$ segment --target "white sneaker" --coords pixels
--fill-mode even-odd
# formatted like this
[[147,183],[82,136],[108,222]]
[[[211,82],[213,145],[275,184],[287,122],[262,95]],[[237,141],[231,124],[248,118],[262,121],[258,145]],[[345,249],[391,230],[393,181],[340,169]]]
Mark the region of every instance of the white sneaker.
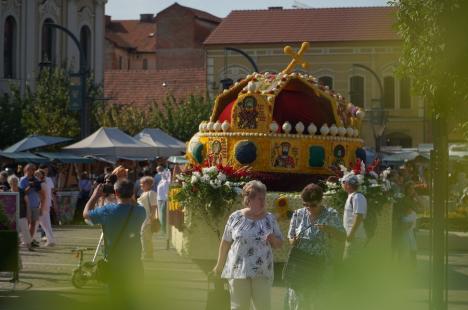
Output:
[[45,236],[40,239],[45,242],[47,241],[47,237]]
[[44,245],[47,247],[54,247],[56,244],[52,242],[49,243],[49,242]]

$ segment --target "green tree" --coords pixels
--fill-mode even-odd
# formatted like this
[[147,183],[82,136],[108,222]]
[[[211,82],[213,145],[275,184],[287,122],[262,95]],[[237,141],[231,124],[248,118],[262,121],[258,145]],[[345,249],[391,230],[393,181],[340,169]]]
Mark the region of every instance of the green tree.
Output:
[[148,117],[145,112],[141,108],[130,105],[106,104],[101,106],[96,109],[96,114],[97,123],[102,127],[117,127],[127,133],[131,135],[135,135],[143,129],[148,127]]
[[[78,137],[80,133],[80,112],[70,110],[70,87],[71,85],[69,75],[63,68],[58,67],[50,70],[42,70],[37,78],[35,89],[27,88],[24,95],[21,95],[18,89],[14,88],[12,92],[12,96],[17,107],[21,109],[20,117],[15,120],[20,120],[21,125],[16,124],[16,126],[21,127],[23,134],[34,134],[69,137],[74,138]],[[96,85],[92,77],[87,80],[88,94],[88,98],[96,98],[102,96],[102,89]],[[99,101],[91,100],[90,106],[91,124],[91,129],[96,129],[96,112],[102,104]]]
[[23,127],[18,121],[22,116],[22,109],[21,102],[18,102],[16,93],[19,92],[18,87],[12,87],[12,94],[4,94],[0,99],[0,129],[0,150],[15,143],[22,139],[25,135],[25,131]]
[[128,104],[106,104],[98,107],[95,114],[97,125],[104,127],[117,127],[129,134],[134,135],[145,128],[159,128],[182,141],[187,141],[197,132],[200,122],[209,118],[212,107],[210,100],[200,96],[189,96],[187,99],[178,99],[168,96],[161,105],[155,102],[148,109]]
[[432,237],[431,292],[430,299],[431,309],[446,309],[445,292],[446,267],[444,263],[446,248],[445,228],[448,194],[448,132],[455,127],[467,129],[468,75],[468,40],[466,40],[466,31],[468,27],[468,1],[462,0],[401,0],[392,2],[397,8],[397,27],[403,42],[400,70],[413,79],[416,92],[425,98],[426,102],[430,103],[432,111],[434,151],[431,157],[432,163],[432,186],[434,190],[432,194]]
[[403,41],[399,72],[412,78],[414,91],[423,97],[430,106],[435,117],[439,117],[441,113],[447,114],[449,130],[457,127],[462,130],[468,140],[468,119],[466,112],[468,105],[468,41],[465,36],[468,28],[468,2],[461,0],[401,0],[391,2],[397,9],[397,30]]
[[34,92],[28,87],[25,94],[21,100],[23,103],[23,113],[21,122],[23,126],[28,134],[36,134],[56,136],[72,137],[73,138],[79,136],[80,128],[78,112],[74,112],[69,110],[70,97],[69,93],[70,81],[68,74],[61,68],[41,71],[37,80],[36,86]]
[[196,96],[191,95],[185,100],[181,100],[177,101],[173,96],[168,96],[161,106],[154,103],[149,111],[148,120],[152,127],[159,128],[165,131],[171,135],[182,141],[187,141],[198,131],[198,127],[201,121],[208,120],[212,109],[212,105],[211,101],[208,97]]

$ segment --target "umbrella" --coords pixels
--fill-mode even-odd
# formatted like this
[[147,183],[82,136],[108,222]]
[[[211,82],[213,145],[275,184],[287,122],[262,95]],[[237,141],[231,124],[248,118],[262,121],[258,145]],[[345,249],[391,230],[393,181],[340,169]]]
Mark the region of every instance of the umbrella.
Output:
[[171,156],[166,160],[170,163],[177,164],[183,164],[181,165],[188,163],[188,160],[184,157],[186,156]]
[[62,152],[40,152],[36,154],[38,155],[47,158],[51,161],[57,161],[63,163],[81,163],[83,164],[92,163],[94,160],[90,158],[86,158]]
[[29,152],[10,152],[12,153],[4,152],[0,152],[0,157],[3,157],[8,158],[20,163],[30,163],[28,162],[37,163],[45,163],[49,162],[49,159],[42,157],[36,155]]
[[62,137],[44,136],[36,135],[32,135],[25,138],[11,146],[2,151],[6,153],[20,152],[45,146],[57,144],[70,141],[72,140],[69,138]]

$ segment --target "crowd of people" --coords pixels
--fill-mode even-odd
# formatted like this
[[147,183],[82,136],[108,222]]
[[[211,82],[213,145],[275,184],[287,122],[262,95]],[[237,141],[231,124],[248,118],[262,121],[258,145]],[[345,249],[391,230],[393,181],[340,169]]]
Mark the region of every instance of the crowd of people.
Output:
[[[50,214],[52,205],[56,203],[54,192],[55,186],[53,180],[49,176],[49,167],[46,165],[39,166],[39,170],[34,164],[27,164],[23,169],[19,176],[11,169],[6,169],[0,173],[1,177],[0,181],[1,191],[19,193],[19,219],[18,226],[22,243],[29,251],[33,251],[41,245],[40,241],[45,241],[44,246],[49,247],[55,246],[56,242],[52,227]],[[40,227],[40,235],[37,233]]]
[[[297,310],[314,309],[319,299],[319,293],[333,275],[338,261],[345,263],[358,261],[365,251],[368,239],[364,223],[366,219],[368,209],[366,196],[359,192],[359,179],[351,173],[341,179],[343,188],[348,194],[341,219],[337,211],[324,205],[322,188],[316,184],[309,184],[301,192],[303,207],[293,212],[289,228],[287,238],[292,247],[283,272],[283,279],[288,287],[285,299],[285,309]],[[283,238],[274,215],[266,211],[265,193],[267,187],[258,181],[251,181],[245,185],[242,191],[244,208],[231,214],[227,222],[219,249],[218,259],[212,273],[227,280],[229,285],[231,309],[250,309],[251,303],[257,310],[270,309],[270,294],[273,281],[273,256],[272,249],[281,247]],[[400,260],[405,264],[414,265],[416,260],[416,240],[414,234],[416,219],[416,206],[414,186],[406,183],[402,189],[406,195],[395,216],[396,226],[396,251]],[[344,241],[343,251],[334,251],[335,241]],[[344,253],[339,258],[335,253]],[[401,182],[400,175],[395,175]]]
[[[155,173],[145,167],[134,183],[128,179],[128,170],[121,165],[114,169],[106,168],[105,173],[94,180],[84,171],[79,180],[80,198],[76,214],[90,224],[102,224],[105,243],[105,255],[110,263],[111,277],[109,284],[114,301],[123,306],[132,302],[130,296],[141,280],[143,271],[142,259],[153,259],[153,225],[156,220],[160,222],[162,233],[166,231],[166,219],[168,194],[171,177],[170,171],[162,166],[157,167]],[[348,193],[342,217],[335,210],[324,205],[322,187],[316,184],[309,184],[301,191],[302,207],[293,212],[286,238],[292,247],[288,260],[283,271],[283,279],[288,287],[285,302],[285,309],[313,309],[318,299],[317,294],[331,276],[337,261],[353,261],[364,252],[368,239],[364,223],[367,215],[367,199],[359,190],[359,179],[350,173],[341,179],[343,189]],[[243,208],[232,213],[227,221],[219,248],[218,260],[213,269],[213,274],[225,279],[229,284],[231,309],[249,309],[251,304],[258,310],[271,308],[271,287],[273,282],[274,266],[273,249],[282,247],[284,239],[275,216],[266,210],[266,186],[259,181],[254,180],[247,183],[242,190]],[[50,221],[50,208],[53,202],[53,182],[48,176],[47,166],[40,166],[38,170],[32,163],[24,166],[24,175],[20,178],[13,174],[6,176],[7,182],[3,182],[5,175],[1,174],[0,186],[5,190],[20,193],[20,218],[19,227],[23,243],[32,251],[40,244],[35,237],[38,227],[42,227],[47,241],[44,246],[52,246],[56,244]],[[393,228],[395,249],[399,259],[414,265],[416,261],[416,240],[414,234],[416,220],[417,198],[414,185],[409,178],[410,174],[395,172],[389,177],[405,199],[395,207]],[[337,258],[332,245],[336,241],[344,242],[342,257]]]

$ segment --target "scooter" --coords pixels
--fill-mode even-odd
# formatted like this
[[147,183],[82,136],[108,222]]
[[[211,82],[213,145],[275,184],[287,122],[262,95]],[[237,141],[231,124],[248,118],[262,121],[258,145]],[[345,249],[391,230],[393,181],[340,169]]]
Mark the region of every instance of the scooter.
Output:
[[74,287],[81,288],[85,286],[89,281],[94,280],[98,281],[97,272],[97,262],[96,260],[99,253],[100,248],[103,243],[103,234],[101,233],[100,239],[95,251],[92,261],[84,261],[83,253],[87,251],[91,251],[95,249],[90,247],[78,248],[71,251],[79,260],[78,267],[73,270],[72,275],[71,281]]

